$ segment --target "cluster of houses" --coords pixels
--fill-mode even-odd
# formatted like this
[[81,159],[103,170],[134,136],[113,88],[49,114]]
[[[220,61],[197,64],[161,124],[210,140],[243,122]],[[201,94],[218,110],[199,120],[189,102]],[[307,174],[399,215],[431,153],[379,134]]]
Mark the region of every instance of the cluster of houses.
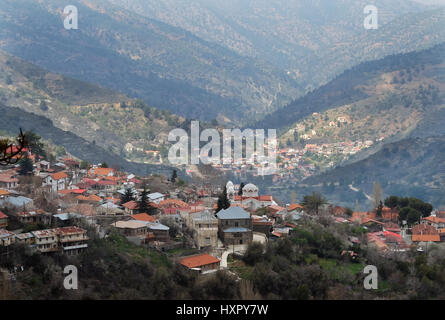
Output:
[[[141,195],[147,184],[147,179],[111,168],[94,165],[81,170],[79,162],[71,158],[63,158],[52,164],[46,161],[34,161],[34,177],[40,178],[40,186],[35,187],[44,193],[46,202],[52,202],[56,207],[44,206],[38,198],[38,193],[28,194],[21,189],[17,166],[12,166],[0,172],[0,208],[8,208],[0,214],[0,247],[7,247],[14,243],[24,243],[45,254],[60,252],[70,255],[78,254],[88,247],[87,230],[78,227],[80,220],[95,228],[101,237],[105,237],[113,230],[137,244],[150,246],[160,250],[177,245],[193,247],[206,253],[184,258],[180,262],[184,267],[202,272],[211,272],[219,269],[223,253],[231,248],[245,247],[253,241],[272,241],[290,235],[303,217],[308,216],[300,204],[294,203],[281,206],[269,195],[260,195],[258,187],[250,183],[241,187],[229,181],[225,187],[230,204],[227,208],[217,211],[217,198],[221,191],[197,186],[179,186],[162,177],[165,189],[156,187],[156,192],[147,192],[147,203],[141,208]],[[437,212],[409,229],[399,227],[397,210],[384,207],[381,216],[377,217],[375,212],[354,212],[351,216],[347,216],[345,208],[330,205],[326,208],[335,223],[357,224],[368,229],[367,241],[382,250],[405,250],[413,243],[437,242],[445,240],[445,212]],[[45,229],[22,233],[18,227],[15,231],[11,224],[17,224],[23,227],[30,224],[49,226]],[[351,238],[351,243],[359,243],[365,239]],[[123,201],[130,193],[132,199]],[[185,234],[189,237],[185,243]]]
[[419,222],[409,226],[405,224],[399,225],[399,213],[397,208],[392,209],[387,207],[383,207],[381,215],[377,216],[376,210],[367,212],[353,212],[352,217],[346,217],[343,207],[336,207],[333,211],[336,222],[343,223],[355,223],[367,229],[367,242],[382,251],[406,251],[413,245],[417,247],[419,251],[423,251],[426,246],[431,243],[437,243],[445,241],[445,211],[434,210],[429,217],[421,217]]
[[15,243],[20,243],[28,245],[32,248],[42,253],[60,252],[67,255],[76,255],[80,253],[88,247],[88,242],[87,231],[81,228],[74,226],[64,227],[49,229],[28,232],[26,233],[15,233],[4,229],[0,229],[0,245],[3,247],[7,247]]

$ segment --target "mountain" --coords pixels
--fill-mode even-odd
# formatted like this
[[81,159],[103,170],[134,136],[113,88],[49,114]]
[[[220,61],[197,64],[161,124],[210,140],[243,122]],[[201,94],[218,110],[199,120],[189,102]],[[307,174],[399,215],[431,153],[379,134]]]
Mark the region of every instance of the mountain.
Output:
[[426,50],[389,56],[380,60],[363,63],[345,72],[329,83],[295,101],[281,110],[277,111],[256,124],[256,128],[279,128],[285,137],[294,139],[293,135],[297,133],[299,137],[306,135],[306,140],[324,141],[353,140],[371,140],[382,137],[387,138],[396,135],[404,136],[410,133],[422,119],[437,111],[443,102],[445,87],[445,43]]
[[365,200],[364,194],[372,195],[372,186],[377,181],[381,183],[386,196],[393,195],[418,197],[430,202],[437,206],[443,206],[445,202],[444,196],[445,192],[445,136],[423,138],[409,138],[393,143],[387,144],[379,151],[368,158],[346,166],[336,168],[324,174],[306,179],[302,184],[302,189],[315,189],[324,193],[330,200],[345,204],[352,207],[356,199]]
[[321,168],[316,175],[300,179],[296,184],[277,191],[283,194],[296,190],[298,199],[314,190],[324,194],[332,202],[347,206],[354,207],[355,199],[362,203],[367,202],[374,183],[378,180],[382,185],[387,196],[392,194],[418,197],[439,205],[444,205],[445,179],[445,170],[443,166],[445,153],[445,44],[440,44],[430,49],[404,54],[392,55],[380,60],[363,63],[345,72],[334,80],[265,119],[258,127],[281,128],[281,143],[289,142],[291,147],[301,148],[307,144],[318,146],[334,147],[341,149],[347,144],[354,155],[325,152],[322,156],[311,151],[304,155],[299,165],[315,164]]
[[55,0],[5,0],[0,2],[0,48],[12,54],[53,72],[60,73],[73,78],[97,84],[144,100],[151,106],[168,110],[187,117],[211,120],[221,114],[235,121],[246,118],[258,117],[288,103],[299,92],[298,85],[282,70],[254,58],[242,56],[217,44],[205,41],[182,29],[137,14],[113,5],[106,0],[78,0],[69,2],[79,9],[79,30],[65,30],[63,26],[63,4]]
[[[109,0],[115,4],[151,18],[185,29],[205,40],[213,42],[230,49],[242,55],[266,61],[277,67],[283,69],[305,89],[317,88],[345,70],[364,61],[375,60],[388,55],[428,48],[433,45],[445,41],[444,18],[444,9],[431,8],[412,1],[400,0],[385,1],[349,0],[336,1],[328,0],[244,0],[240,1],[194,0],[181,1],[173,0],[158,1],[154,0]],[[364,8],[371,4],[378,8],[378,30],[366,30],[363,25],[365,15]]]
[[[6,53],[0,51],[0,99],[5,105],[18,108],[50,119],[57,128],[70,132],[115,154],[135,160],[145,161],[144,149],[159,150],[166,147],[168,133],[174,128],[181,127],[186,120],[176,116],[165,110],[157,110],[138,100],[133,99],[111,90],[95,85],[50,72]],[[133,152],[127,149],[141,149],[142,152]]]
[[141,175],[146,175],[152,173],[163,174],[167,176],[171,176],[172,168],[164,165],[153,165],[130,162],[119,156],[102,148],[97,145],[77,136],[70,132],[62,130],[53,125],[52,121],[44,117],[13,107],[8,107],[0,103],[0,112],[2,115],[0,118],[0,127],[9,134],[16,135],[21,127],[24,130],[30,130],[38,134],[46,140],[49,140],[56,145],[63,146],[67,152],[80,159],[85,160],[91,163],[106,163],[113,167],[117,166],[123,170]]

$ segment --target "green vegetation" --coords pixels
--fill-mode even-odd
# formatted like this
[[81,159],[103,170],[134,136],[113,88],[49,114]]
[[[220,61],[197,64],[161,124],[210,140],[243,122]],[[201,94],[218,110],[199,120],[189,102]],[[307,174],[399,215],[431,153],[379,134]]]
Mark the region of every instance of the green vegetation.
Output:
[[420,218],[429,216],[433,209],[432,205],[421,200],[413,197],[409,198],[405,197],[400,198],[396,196],[391,196],[385,199],[385,205],[391,208],[399,208],[399,221],[407,221],[407,224],[411,226],[413,223],[419,222]]

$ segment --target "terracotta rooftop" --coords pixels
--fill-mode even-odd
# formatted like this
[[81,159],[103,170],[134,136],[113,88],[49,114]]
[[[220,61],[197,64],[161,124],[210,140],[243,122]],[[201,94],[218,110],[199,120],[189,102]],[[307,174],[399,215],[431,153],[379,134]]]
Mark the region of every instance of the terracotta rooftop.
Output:
[[121,205],[124,207],[130,210],[134,210],[138,208],[139,206],[137,202],[133,200],[130,201],[123,204]]
[[57,181],[63,179],[67,178],[69,176],[64,172],[58,172],[50,175],[53,179]]
[[208,254],[201,254],[203,255],[194,256],[185,258],[180,261],[181,264],[189,268],[195,268],[211,264],[218,263],[220,262],[220,260]]
[[151,216],[146,213],[138,213],[140,214],[135,214],[131,216],[134,220],[141,221],[154,222],[157,220],[152,216]]
[[435,235],[431,234],[413,234],[412,237],[412,241],[415,242],[439,242],[440,240],[440,235],[438,234]]

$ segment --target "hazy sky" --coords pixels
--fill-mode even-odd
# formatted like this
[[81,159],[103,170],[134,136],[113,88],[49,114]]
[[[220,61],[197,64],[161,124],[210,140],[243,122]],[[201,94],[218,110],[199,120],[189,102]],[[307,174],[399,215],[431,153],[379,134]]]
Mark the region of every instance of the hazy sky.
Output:
[[436,4],[445,5],[445,0],[413,0],[420,3],[429,4]]

